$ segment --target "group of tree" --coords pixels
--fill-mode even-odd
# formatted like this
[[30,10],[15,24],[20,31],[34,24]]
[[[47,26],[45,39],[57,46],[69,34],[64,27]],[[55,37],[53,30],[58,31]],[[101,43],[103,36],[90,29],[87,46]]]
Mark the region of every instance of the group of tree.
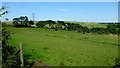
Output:
[[108,28],[96,28],[98,27],[94,28],[89,28],[85,26],[79,25],[81,24],[66,22],[66,23],[63,21],[57,21],[48,20],[44,21],[41,21],[37,22],[36,26],[37,26],[41,28],[55,29],[55,31],[60,30],[65,30],[78,32],[85,33],[92,33],[105,34],[120,34],[119,30],[120,28],[120,24],[118,23],[106,23],[108,24],[107,27]]
[[57,21],[48,20],[44,21],[40,21],[35,25],[41,28],[43,28],[54,29],[55,31],[59,30],[63,30],[74,31],[78,32],[89,33],[89,29],[87,27],[83,26],[79,25],[81,24],[71,23],[68,22],[66,23],[63,21]]
[[27,16],[21,16],[18,18],[13,18],[13,25],[16,27],[28,27],[34,24],[35,23],[31,20],[29,21]]
[[[60,30],[65,30],[78,32],[85,33],[91,33],[106,34],[120,34],[119,30],[120,28],[120,24],[118,23],[106,23],[108,24],[107,27],[108,28],[96,28],[98,27],[94,28],[89,28],[85,26],[79,25],[81,24],[66,22],[66,23],[63,21],[57,21],[48,20],[44,21],[38,21],[36,25],[37,26],[41,28],[43,28],[54,29],[55,31]],[[29,21],[27,16],[21,16],[18,18],[13,18],[13,25],[16,27],[32,27],[30,26],[34,24],[32,20]]]
[[[44,21],[38,21],[36,25],[37,26],[41,28],[43,28],[54,29],[55,31],[60,30],[65,30],[78,32],[85,33],[91,33],[106,34],[120,34],[120,31],[119,33],[120,25],[119,27],[120,24],[118,23],[106,23],[108,24],[107,27],[108,28],[96,28],[98,27],[94,28],[89,28],[85,26],[79,25],[81,24],[66,22],[66,23],[63,21],[57,21],[48,20]],[[16,27],[32,27],[30,26],[34,24],[32,20],[29,21],[27,16],[21,16],[18,18],[13,18],[13,25]]]
[[94,33],[103,34],[120,34],[120,23],[106,23],[108,24],[107,27],[108,28],[91,28],[90,31]]
[[120,23],[109,23],[107,27],[107,29],[110,33],[115,34],[120,34]]
[[0,16],[1,17],[7,13],[9,12],[7,11],[3,11],[7,8],[9,7],[3,6],[0,8],[0,13],[1,11]]
[[[43,28],[54,29],[55,31],[60,30],[65,30],[78,32],[85,33],[91,33],[106,34],[120,34],[119,30],[120,28],[120,24],[118,23],[105,23],[108,24],[107,27],[108,28],[96,28],[98,27],[94,28],[89,28],[85,26],[79,25],[81,24],[67,22],[61,21],[57,21],[47,20],[45,21],[38,21],[36,25],[38,27]],[[31,20],[29,21],[27,16],[21,16],[18,18],[13,18],[13,25],[16,27],[32,27],[30,26],[34,24],[35,23]],[[103,24],[102,22],[101,24]]]

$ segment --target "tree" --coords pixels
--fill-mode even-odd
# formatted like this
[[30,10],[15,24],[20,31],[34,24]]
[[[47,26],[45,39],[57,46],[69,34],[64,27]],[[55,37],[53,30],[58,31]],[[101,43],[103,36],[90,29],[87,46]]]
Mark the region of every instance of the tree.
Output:
[[6,23],[9,19],[7,18],[5,18]]
[[105,28],[92,28],[89,30],[93,33],[104,34],[109,34],[108,30]]
[[71,28],[71,23],[66,23],[66,27],[68,31],[69,30],[70,32]]
[[107,29],[110,33],[114,34],[118,34],[118,29],[119,29],[117,25],[118,24],[108,24]]
[[56,24],[56,22],[51,20],[47,20],[45,21],[49,26],[49,28],[54,28],[54,26],[52,25]]
[[87,33],[91,32],[90,31],[88,27],[84,26],[83,27],[83,31]]
[[40,21],[35,25],[41,28],[43,28],[46,24],[46,22],[44,21]]
[[[61,30],[63,25],[65,28],[65,24],[64,21],[57,21],[59,26],[59,30],[60,28]],[[65,29],[64,27],[63,29]]]
[[2,6],[2,8],[0,8],[0,12],[3,12],[0,14],[0,18],[1,17],[7,13],[9,12],[7,11],[2,11],[4,10],[8,7]]
[[29,22],[30,25],[34,25],[34,23],[31,19]]
[[[31,26],[32,23],[33,25],[32,21],[29,21],[27,16],[21,16],[18,18],[13,18],[13,22],[14,26],[19,27],[26,27]],[[20,23],[19,24],[19,22],[20,22]]]
[[26,25],[30,22],[28,22],[28,17],[26,16],[21,16],[20,15],[19,20],[21,23],[21,25]]
[[19,22],[19,18],[13,18],[13,25],[15,26],[20,24],[17,22]]

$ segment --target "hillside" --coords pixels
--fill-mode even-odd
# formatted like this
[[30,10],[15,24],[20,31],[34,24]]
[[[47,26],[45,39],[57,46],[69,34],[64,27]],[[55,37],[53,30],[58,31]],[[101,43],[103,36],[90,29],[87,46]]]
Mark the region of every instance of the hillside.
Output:
[[92,34],[88,33],[86,34],[78,33],[70,31],[66,31],[62,30],[56,31],[47,29],[39,28],[20,28],[8,27],[8,30],[12,32],[11,37],[12,35],[12,39],[10,41],[9,39],[9,44],[12,45],[17,46],[15,47],[19,48],[19,42],[23,42],[24,44],[24,55],[25,57],[29,57],[35,60],[40,60],[44,61],[47,65],[52,66],[111,66],[115,65],[114,61],[115,59],[118,55],[118,44],[117,40],[118,40],[117,36],[110,36],[106,35]]

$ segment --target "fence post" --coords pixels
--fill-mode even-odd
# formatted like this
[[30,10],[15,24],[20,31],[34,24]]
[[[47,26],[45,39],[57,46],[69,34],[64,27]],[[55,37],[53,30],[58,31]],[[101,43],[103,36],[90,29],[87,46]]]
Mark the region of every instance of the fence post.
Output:
[[21,41],[20,46],[20,55],[21,67],[24,67],[24,63],[23,52],[23,43]]

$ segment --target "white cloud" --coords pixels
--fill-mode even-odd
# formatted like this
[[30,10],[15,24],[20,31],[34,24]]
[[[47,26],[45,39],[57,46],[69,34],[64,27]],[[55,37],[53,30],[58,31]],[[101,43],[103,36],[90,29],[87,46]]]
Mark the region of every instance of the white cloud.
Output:
[[60,9],[56,9],[60,11],[65,11],[65,12],[70,10],[67,9],[61,8]]

